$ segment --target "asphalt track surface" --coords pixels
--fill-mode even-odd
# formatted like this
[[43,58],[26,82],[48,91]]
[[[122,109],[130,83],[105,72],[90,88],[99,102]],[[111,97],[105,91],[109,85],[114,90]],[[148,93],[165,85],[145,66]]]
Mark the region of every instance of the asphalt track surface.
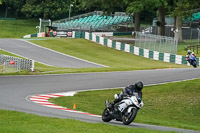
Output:
[[[43,116],[63,118],[71,119],[75,119],[87,122],[102,123],[101,118],[89,116],[87,115],[68,112],[52,108],[48,108],[35,103],[29,101],[27,97],[38,94],[44,94],[65,92],[72,91],[89,90],[96,89],[109,88],[124,87],[135,82],[139,80],[143,81],[144,85],[159,84],[170,82],[179,81],[191,79],[200,78],[200,69],[187,68],[187,69],[181,68],[183,69],[174,69],[152,70],[131,71],[121,72],[111,72],[95,73],[91,73],[52,75],[25,76],[0,76],[0,108],[2,109],[18,111],[23,112],[30,113]],[[44,63],[49,64],[49,60],[55,60],[56,63],[57,58],[64,58],[64,60],[70,60],[73,62],[80,63],[81,60],[71,57],[66,59],[67,55],[61,56],[62,54],[57,53],[50,50],[35,46],[35,45],[20,40],[8,39],[0,39],[0,48],[25,57]],[[189,132],[198,132],[189,130],[174,128],[158,126],[144,124],[132,123],[127,127],[138,128],[145,128],[166,131]],[[87,65],[91,65],[91,67],[103,67],[100,65],[83,61],[83,64],[77,67],[90,67]],[[121,122],[112,121],[107,124],[110,124],[124,126]],[[60,59],[59,62],[63,62]],[[55,59],[53,58],[55,55]],[[64,64],[61,65],[65,66]]]
[[39,46],[34,44],[27,41],[14,39],[0,39],[0,49],[8,51],[20,56],[37,61],[38,62],[48,65],[56,67],[78,68],[95,67],[105,67],[105,66],[91,62],[77,58],[51,50],[46,48],[40,47]]
[[[88,115],[72,113],[73,112],[67,112],[60,110],[52,108],[48,108],[32,102],[28,101],[27,97],[32,95],[41,94],[58,93],[62,92],[75,91],[95,89],[123,87],[135,82],[139,80],[143,81],[145,85],[156,84],[160,84],[168,82],[180,81],[189,79],[200,78],[200,69],[186,68],[188,69],[174,69],[152,70],[131,71],[121,72],[115,72],[93,73],[70,74],[56,75],[50,75],[28,76],[0,76],[0,109],[12,110],[29,113],[31,113],[43,116],[63,118],[71,119],[75,119],[87,122],[102,123],[101,118],[89,116]],[[190,132],[198,132],[184,129],[173,128],[158,126],[148,125],[144,124],[132,123],[127,127],[138,128],[144,128],[160,130],[165,131]],[[121,122],[110,121],[109,124],[124,126]]]

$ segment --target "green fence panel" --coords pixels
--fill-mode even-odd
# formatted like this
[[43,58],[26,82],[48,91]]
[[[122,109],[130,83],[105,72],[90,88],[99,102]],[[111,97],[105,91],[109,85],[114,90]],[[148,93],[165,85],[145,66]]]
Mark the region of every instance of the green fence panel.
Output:
[[80,38],[80,33],[79,32],[75,32],[75,38]]
[[112,41],[112,48],[116,49],[116,41]]
[[92,33],[89,33],[89,40],[92,40]]
[[16,18],[6,18],[0,17],[0,20],[16,20]]
[[37,37],[37,34],[31,34],[31,37]]
[[171,63],[175,63],[175,55],[171,55],[170,53],[170,61]]
[[99,43],[100,41],[100,37],[98,36],[96,36],[96,42]]
[[196,58],[197,62],[197,66],[199,66],[199,58]]
[[108,41],[106,40],[108,39],[104,38],[104,45],[107,46]]
[[153,59],[154,55],[153,57],[154,54],[154,51],[149,50],[149,58],[152,59]]
[[114,32],[113,35],[114,36],[127,35],[132,35],[132,32]]
[[130,45],[130,53],[134,53],[134,46]]
[[82,32],[81,37],[82,38],[86,39],[85,38],[85,32]]
[[186,56],[182,56],[182,64],[187,64]]
[[164,53],[159,53],[159,59],[160,61],[164,61]]
[[139,49],[139,56],[144,56],[144,49],[140,48]]
[[75,32],[75,38],[85,38],[85,32]]
[[125,43],[121,43],[121,45],[120,50],[124,51],[125,49]]

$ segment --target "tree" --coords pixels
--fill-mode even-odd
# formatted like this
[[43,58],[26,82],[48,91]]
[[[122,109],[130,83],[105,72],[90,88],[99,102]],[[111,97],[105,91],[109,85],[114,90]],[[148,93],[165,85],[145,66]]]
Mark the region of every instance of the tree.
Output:
[[166,9],[167,5],[166,1],[160,0],[159,0],[158,5],[158,22],[160,22],[156,24],[158,24],[158,34],[164,36],[165,34],[165,21]]
[[176,22],[175,26],[178,30],[178,40],[179,42],[183,42],[182,35],[182,30],[183,18],[188,19],[186,18],[192,17],[192,15],[194,11],[194,10],[192,9],[199,8],[200,2],[200,0],[173,0],[174,8],[172,9],[172,13],[171,13],[175,18],[176,19],[175,22]]
[[7,17],[8,13],[8,9],[9,9],[13,10],[11,11],[15,13],[14,15],[17,17],[21,15],[21,9],[24,4],[25,4],[25,0],[1,0],[1,3],[4,4],[5,8],[5,17]]
[[111,2],[107,0],[83,0],[81,1],[82,7],[83,10],[87,10],[89,9],[90,11],[99,10],[104,12],[104,14],[110,15],[110,14],[115,12],[116,11],[120,11],[124,12],[126,9],[126,7],[124,3],[122,2],[124,1],[118,0],[112,0],[112,2]]
[[59,17],[60,15],[67,14],[67,13],[69,10],[69,5],[75,1],[69,0],[56,0],[58,1],[50,0],[27,0],[25,5],[23,7],[21,11],[25,14],[27,18],[38,17],[40,17],[46,19],[48,18],[53,19]]
[[145,6],[142,1],[143,0],[124,0],[124,1],[127,5],[127,12],[132,15],[133,15],[134,20],[135,24],[134,28],[135,27],[134,31],[135,30],[136,31],[140,31],[140,17],[141,13],[144,9],[144,5]]
[[[128,13],[133,15],[134,17],[135,27],[135,31],[140,31],[140,24],[141,14],[145,11],[151,12],[155,12],[155,9],[161,4],[158,4],[160,0],[124,0],[124,1],[127,5],[127,11]],[[148,15],[147,17],[149,17]]]

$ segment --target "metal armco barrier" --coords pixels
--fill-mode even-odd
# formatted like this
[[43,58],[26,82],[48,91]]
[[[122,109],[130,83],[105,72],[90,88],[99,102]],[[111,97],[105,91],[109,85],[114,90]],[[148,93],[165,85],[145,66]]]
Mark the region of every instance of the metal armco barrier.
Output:
[[34,61],[32,60],[27,59],[23,59],[15,57],[4,55],[0,54],[0,64],[3,64],[8,67],[9,66],[16,67],[17,72],[18,71],[22,70],[21,69],[30,71],[34,71]]

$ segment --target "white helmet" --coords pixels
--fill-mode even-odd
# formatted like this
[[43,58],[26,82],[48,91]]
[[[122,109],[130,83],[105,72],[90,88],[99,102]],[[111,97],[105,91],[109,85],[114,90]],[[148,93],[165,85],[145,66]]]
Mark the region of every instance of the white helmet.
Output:
[[189,55],[191,52],[190,50],[187,51]]

